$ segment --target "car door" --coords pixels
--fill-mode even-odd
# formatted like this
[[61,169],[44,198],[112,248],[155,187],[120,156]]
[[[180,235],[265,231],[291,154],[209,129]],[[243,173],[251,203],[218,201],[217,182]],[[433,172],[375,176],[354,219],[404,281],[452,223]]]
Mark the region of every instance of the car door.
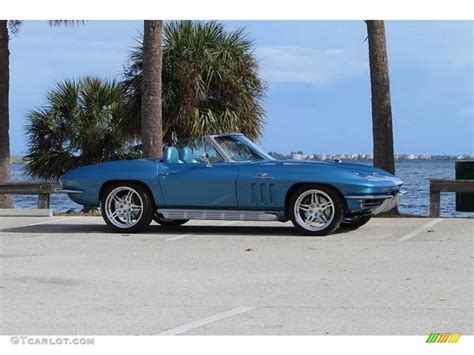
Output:
[[[236,185],[237,167],[224,161],[224,160],[208,141],[192,145],[192,148],[180,146],[180,152],[187,148],[192,149],[192,155],[190,159],[180,159],[179,162],[169,162],[165,161],[160,164],[159,171],[159,180],[166,206],[171,207],[184,208],[188,207],[201,208],[233,208],[237,207],[236,191]],[[207,154],[207,158],[203,159],[203,154]]]

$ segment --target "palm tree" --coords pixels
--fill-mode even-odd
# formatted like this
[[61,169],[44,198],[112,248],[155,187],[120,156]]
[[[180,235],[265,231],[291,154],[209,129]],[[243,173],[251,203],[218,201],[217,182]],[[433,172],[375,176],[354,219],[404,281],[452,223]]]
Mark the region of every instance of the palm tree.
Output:
[[392,120],[388,64],[384,21],[378,20],[366,20],[368,34],[369,54],[371,83],[372,103],[373,138],[374,160],[374,166],[379,167],[393,174],[395,173],[395,165],[393,135]]
[[30,112],[27,130],[28,138],[28,150],[26,170],[32,178],[55,179],[71,169],[81,166],[108,160],[122,159],[138,157],[140,153],[134,151],[136,144],[128,133],[121,130],[123,125],[122,121],[126,119],[122,88],[120,84],[114,81],[103,81],[97,78],[86,77],[78,81],[67,80],[59,83],[47,96],[47,103],[40,108]]
[[[8,28],[13,33],[17,32],[23,21],[14,21],[0,20],[0,183],[10,182],[10,157],[9,134],[9,108],[8,104],[9,98],[9,34]],[[0,195],[0,208],[13,208],[13,203],[10,195]],[[82,21],[70,21],[59,20],[55,21],[47,21],[52,26],[69,25],[73,23],[82,23]]]
[[[2,183],[10,181],[10,161],[9,138],[9,55],[7,20],[0,20],[0,183]],[[0,195],[0,208],[10,208],[14,206],[10,195]]]
[[[163,29],[163,59],[162,78],[163,138],[168,143],[172,142],[176,137],[189,138],[228,131],[240,131],[255,140],[260,137],[263,120],[262,98],[264,91],[264,86],[258,75],[257,61],[254,57],[252,42],[247,39],[243,30],[227,32],[222,24],[215,22],[174,21],[166,23]],[[130,56],[130,61],[125,71],[124,87],[126,91],[130,110],[129,130],[138,135],[140,131],[137,117],[143,109],[141,98],[141,83],[144,76],[144,45],[139,43]]]
[[144,157],[157,157],[162,155],[162,54],[163,50],[162,41],[162,21],[158,20],[144,20],[143,50],[143,73],[141,103],[141,134]]
[[[369,54],[371,84],[372,104],[373,147],[374,153],[373,165],[389,172],[395,175],[395,164],[391,104],[387,54],[385,30],[384,21],[380,20],[366,20],[368,34]],[[394,209],[384,214],[390,216],[395,216],[399,214],[397,206]]]

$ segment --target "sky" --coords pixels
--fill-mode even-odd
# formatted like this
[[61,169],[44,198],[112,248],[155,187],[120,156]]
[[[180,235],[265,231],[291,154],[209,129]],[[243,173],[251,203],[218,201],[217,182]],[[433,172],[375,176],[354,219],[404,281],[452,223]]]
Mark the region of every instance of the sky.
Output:
[[[229,30],[243,27],[254,44],[254,53],[258,61],[260,74],[267,87],[264,103],[265,125],[260,143],[266,150],[284,153],[301,150],[307,153],[372,153],[372,139],[369,66],[365,23],[361,21],[223,21]],[[386,25],[394,132],[395,154],[474,154],[474,70],[474,21],[387,21]],[[45,104],[45,95],[58,81],[83,77],[87,75],[119,79],[131,49],[140,35],[143,25],[142,21],[89,21],[83,26],[68,28],[52,28],[44,21],[25,21],[17,34],[13,35],[10,42],[10,123],[11,151],[13,155],[24,155],[27,151],[25,133],[28,112]]]

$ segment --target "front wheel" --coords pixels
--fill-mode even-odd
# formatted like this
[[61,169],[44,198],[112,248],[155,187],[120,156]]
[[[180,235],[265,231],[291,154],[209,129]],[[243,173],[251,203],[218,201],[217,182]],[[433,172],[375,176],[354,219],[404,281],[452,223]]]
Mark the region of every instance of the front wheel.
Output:
[[101,203],[101,209],[102,215],[107,225],[117,232],[123,232],[134,233],[144,230],[150,223],[153,216],[153,198],[147,189],[141,185],[133,183],[121,183],[108,186],[105,191]]
[[291,198],[289,206],[290,217],[296,229],[306,235],[321,236],[327,235],[335,231],[339,226],[343,219],[345,206],[343,199],[336,190],[330,187],[321,185],[306,185],[297,189]]

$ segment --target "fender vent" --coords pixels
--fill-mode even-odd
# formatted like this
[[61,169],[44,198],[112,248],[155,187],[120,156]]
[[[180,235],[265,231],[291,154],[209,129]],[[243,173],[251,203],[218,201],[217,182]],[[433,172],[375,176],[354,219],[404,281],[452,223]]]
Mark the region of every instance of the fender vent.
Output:
[[262,205],[271,206],[275,205],[275,183],[251,183],[251,201],[253,205],[260,206]]

